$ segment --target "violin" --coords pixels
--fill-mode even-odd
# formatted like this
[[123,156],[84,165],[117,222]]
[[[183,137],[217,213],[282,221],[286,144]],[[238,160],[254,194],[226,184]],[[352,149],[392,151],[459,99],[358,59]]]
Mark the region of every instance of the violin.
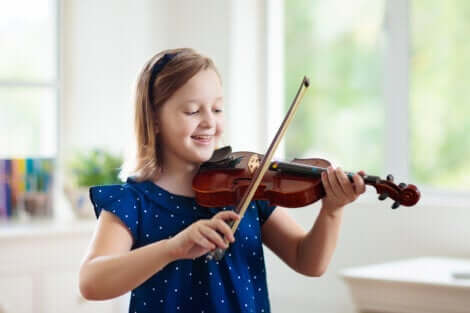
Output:
[[[194,178],[192,184],[196,200],[199,204],[209,207],[236,205],[235,211],[240,215],[240,219],[228,223],[234,234],[252,199],[266,199],[273,205],[288,207],[300,207],[312,203],[325,196],[325,191],[321,182],[321,174],[330,163],[322,159],[295,159],[291,162],[271,162],[274,153],[288,126],[291,121],[306,90],[310,84],[308,78],[304,77],[292,103],[265,155],[249,152],[232,152],[229,146],[215,150],[209,161],[203,163]],[[366,184],[374,186],[380,195],[378,199],[383,200],[389,197],[395,200],[392,208],[397,208],[400,204],[411,206],[417,203],[421,195],[416,186],[400,183],[397,187],[393,182],[393,175],[388,175],[386,181],[377,176],[364,175],[364,180]],[[223,258],[226,249],[217,248],[206,255],[207,260],[219,260]],[[346,173],[351,181],[353,173]]]
[[[193,180],[192,185],[196,200],[201,206],[212,207],[232,206],[239,203],[248,188],[254,174],[259,167],[264,156],[257,153],[244,151],[240,152],[232,152],[230,145],[214,151],[210,160],[201,164],[199,171]],[[268,170],[264,175],[252,199],[259,200],[268,200],[273,205],[291,208],[302,207],[313,203],[322,198],[326,195],[321,180],[321,175],[331,163],[326,160],[318,158],[308,158],[304,159],[295,159],[290,162],[274,161],[270,163]],[[420,192],[415,185],[403,183],[396,185],[393,177],[390,173],[385,180],[378,176],[364,175],[363,177],[365,184],[373,186],[379,195],[379,201],[388,198],[395,200],[391,207],[396,210],[400,205],[413,206],[420,200]],[[354,173],[345,172],[352,183]]]

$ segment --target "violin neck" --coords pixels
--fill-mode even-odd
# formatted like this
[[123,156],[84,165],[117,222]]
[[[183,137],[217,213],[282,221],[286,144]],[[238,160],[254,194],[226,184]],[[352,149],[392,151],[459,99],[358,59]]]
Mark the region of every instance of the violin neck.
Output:
[[[317,167],[299,163],[274,161],[270,165],[269,170],[295,175],[299,175],[307,177],[317,178],[321,177],[321,173],[327,171],[327,168]],[[366,175],[363,177],[365,184],[371,185],[376,185],[380,181],[380,177],[376,176]],[[354,173],[350,172],[344,172],[352,183],[353,181]]]

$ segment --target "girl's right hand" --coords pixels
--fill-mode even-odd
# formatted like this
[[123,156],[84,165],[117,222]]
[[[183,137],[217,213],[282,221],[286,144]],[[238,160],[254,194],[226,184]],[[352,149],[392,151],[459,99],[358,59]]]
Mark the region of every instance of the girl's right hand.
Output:
[[192,224],[169,240],[171,242],[176,259],[193,259],[201,256],[217,248],[227,249],[229,245],[225,242],[224,238],[230,242],[234,242],[235,239],[231,229],[227,222],[239,219],[239,215],[233,211],[222,211],[213,216],[211,219],[200,220]]

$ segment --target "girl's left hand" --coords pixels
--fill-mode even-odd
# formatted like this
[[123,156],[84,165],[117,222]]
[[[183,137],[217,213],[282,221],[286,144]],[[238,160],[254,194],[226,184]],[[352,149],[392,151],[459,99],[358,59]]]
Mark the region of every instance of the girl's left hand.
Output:
[[340,209],[347,204],[352,202],[357,199],[359,195],[365,192],[365,185],[362,176],[366,175],[362,170],[353,176],[353,183],[351,183],[349,179],[340,167],[334,169],[331,165],[326,172],[323,172],[321,177],[324,188],[326,192],[326,196],[322,200],[322,209],[328,211],[328,214],[334,215]]

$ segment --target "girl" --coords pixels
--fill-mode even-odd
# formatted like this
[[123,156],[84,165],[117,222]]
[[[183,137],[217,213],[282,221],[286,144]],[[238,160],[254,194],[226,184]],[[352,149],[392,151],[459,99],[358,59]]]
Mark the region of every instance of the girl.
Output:
[[[234,235],[226,222],[239,219],[233,208],[204,208],[195,202],[191,184],[200,164],[210,158],[223,132],[223,94],[220,76],[212,61],[190,49],[165,50],[154,56],[144,67],[138,79],[135,107],[135,126],[137,146],[134,163],[126,162],[123,173],[127,178],[126,184],[91,187],[90,194],[98,221],[94,236],[80,269],[80,289],[83,296],[91,300],[110,299],[131,291],[129,312],[270,312],[262,243],[266,245],[294,270],[307,276],[320,276],[325,272],[336,244],[344,205],[353,201],[366,189],[362,177],[356,173],[352,184],[340,168],[330,168],[321,176],[326,192],[320,212],[312,228],[306,233],[281,207],[275,208],[265,201],[253,201]],[[207,261],[204,255],[216,248],[228,248],[224,238],[231,243],[224,257],[221,261]]]

